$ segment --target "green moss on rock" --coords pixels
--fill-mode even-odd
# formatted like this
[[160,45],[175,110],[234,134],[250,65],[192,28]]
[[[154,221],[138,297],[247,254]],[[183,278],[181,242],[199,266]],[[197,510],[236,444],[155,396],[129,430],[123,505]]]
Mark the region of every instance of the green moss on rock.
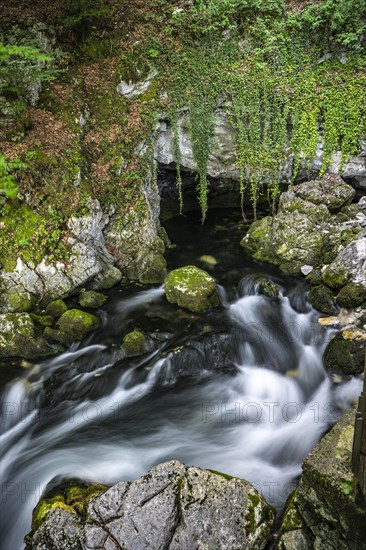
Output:
[[349,274],[345,270],[341,269],[335,270],[329,265],[324,271],[322,277],[323,282],[330,288],[333,290],[337,290],[346,285],[349,280]]
[[9,313],[0,316],[0,357],[21,357],[31,359],[47,356],[57,352],[60,348],[49,345],[36,328],[29,313]]
[[338,294],[336,298],[337,303],[342,307],[351,308],[356,307],[362,304],[366,299],[366,287],[360,284],[350,282],[341,289]]
[[264,278],[262,278],[257,281],[256,287],[259,294],[272,298],[277,297],[279,294],[279,289],[277,285],[268,279]]
[[65,510],[72,514],[76,514],[85,516],[87,505],[90,499],[107,490],[107,486],[97,483],[87,485],[83,482],[77,483],[74,481],[67,481],[52,490],[41,499],[33,510],[32,519],[32,531],[35,532],[42,524],[51,510],[55,508],[60,508]]
[[80,340],[86,336],[86,334],[99,328],[101,324],[100,319],[96,316],[77,309],[72,309],[65,312],[60,318],[57,323],[57,327],[63,332],[73,337],[74,340]]
[[201,312],[219,305],[219,298],[216,284],[214,279],[206,272],[194,266],[187,266],[173,270],[169,273],[165,281],[165,292],[167,299],[170,303],[174,303],[186,308],[194,312]]
[[337,309],[334,303],[334,297],[332,292],[329,288],[324,285],[318,285],[311,288],[308,293],[308,299],[309,303],[313,305],[314,308],[327,315],[333,315],[337,313]]
[[43,327],[52,327],[55,321],[55,320],[52,316],[48,315],[40,315],[32,313],[30,315],[33,321],[39,325]]
[[325,366],[330,369],[342,372],[343,373],[349,375],[359,374],[363,372],[366,340],[353,339],[355,340],[345,338],[343,334],[341,333],[335,336],[329,343],[324,356]]
[[58,318],[62,316],[68,309],[67,304],[66,306],[65,302],[60,299],[58,299],[48,304],[45,310],[46,315],[49,315],[55,318]]
[[126,357],[135,357],[141,355],[145,352],[146,344],[146,340],[145,335],[141,332],[136,329],[124,336],[123,343],[121,349]]
[[24,292],[18,291],[16,292],[5,292],[1,297],[1,301],[4,305],[8,311],[13,312],[19,313],[24,312],[28,312],[35,308],[37,301],[34,295],[28,292]]
[[105,304],[108,298],[106,296],[95,291],[86,291],[82,293],[81,293],[79,297],[79,303],[82,307],[89,308],[98,308]]
[[163,282],[166,276],[167,270],[167,266],[166,261],[164,257],[161,253],[155,252],[150,252],[140,261],[138,268],[138,279],[141,283],[146,284],[150,284],[159,283]]

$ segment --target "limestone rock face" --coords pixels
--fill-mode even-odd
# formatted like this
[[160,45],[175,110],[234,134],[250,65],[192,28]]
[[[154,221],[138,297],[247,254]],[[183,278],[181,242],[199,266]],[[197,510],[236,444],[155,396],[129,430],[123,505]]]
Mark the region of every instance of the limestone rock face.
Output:
[[11,313],[0,315],[0,358],[7,357],[22,357],[32,359],[53,354],[60,350],[57,346],[49,344],[37,333],[36,328],[31,317],[28,313]]
[[282,550],[291,550],[320,548],[346,550],[357,548],[363,548],[366,540],[366,511],[364,506],[358,506],[355,502],[355,482],[351,469],[351,460],[354,429],[354,410],[341,419],[308,456],[303,465],[303,471],[299,486],[293,495],[289,498],[280,530],[278,548]]
[[125,223],[112,219],[105,232],[105,237],[108,248],[113,251],[113,255],[117,266],[127,278],[147,284],[163,282],[166,275],[166,263],[163,255],[165,248],[163,240],[159,237],[160,222],[159,224],[160,202],[157,186],[151,173],[143,189],[145,199],[144,210],[140,212],[133,209],[127,214]]
[[178,304],[179,306],[184,307],[194,312],[201,312],[216,306],[219,304],[219,298],[215,281],[208,273],[194,266],[187,266],[173,270],[169,273],[165,281],[165,293],[169,302]]
[[[214,125],[209,158],[207,168],[209,176],[216,179],[219,185],[224,181],[239,181],[239,170],[236,159],[236,133],[229,121],[232,106],[230,102],[223,102],[214,114]],[[334,152],[329,170],[330,172],[351,180],[353,185],[360,189],[366,189],[366,141],[363,141],[360,154],[343,162],[339,151]],[[175,168],[174,141],[172,128],[166,116],[161,114],[155,150],[155,159],[163,166],[171,169]],[[188,109],[183,109],[178,120],[178,129],[180,148],[180,156],[181,170],[189,172],[198,170],[193,156],[192,143],[189,130],[190,124]],[[317,150],[313,159],[304,159],[298,173],[298,181],[317,177],[322,167],[322,162],[324,154],[322,136],[320,132]],[[280,176],[281,183],[291,183],[294,169],[293,159],[289,156]],[[245,173],[249,176],[247,168]]]
[[29,311],[38,300],[44,304],[59,298],[65,298],[78,293],[87,286],[100,290],[109,288],[121,280],[122,274],[131,279],[146,283],[162,282],[166,275],[166,264],[163,254],[165,246],[158,234],[159,226],[159,197],[156,185],[151,174],[143,188],[144,194],[144,213],[132,211],[125,223],[117,222],[114,210],[104,213],[98,200],[89,198],[87,202],[89,213],[81,217],[71,217],[68,221],[69,235],[68,239],[69,255],[64,261],[52,262],[45,258],[36,266],[18,259],[16,267],[12,272],[0,271],[0,311],[7,312]]
[[157,466],[145,475],[134,482],[120,482],[90,500],[83,518],[67,506],[53,507],[41,524],[28,539],[28,550],[42,550],[51,547],[55,550],[63,550],[67,548],[96,549],[101,548],[135,550],[157,550],[163,548],[174,550],[188,550],[194,548],[225,550],[241,548],[260,550],[265,547],[274,518],[274,511],[247,481],[194,467],[188,467],[177,461],[171,461]]

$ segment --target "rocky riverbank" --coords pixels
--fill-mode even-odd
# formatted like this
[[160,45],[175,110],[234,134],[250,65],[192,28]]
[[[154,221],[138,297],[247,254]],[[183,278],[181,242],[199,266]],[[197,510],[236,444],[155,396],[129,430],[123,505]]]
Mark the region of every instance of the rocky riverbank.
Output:
[[[145,475],[134,482],[121,482],[109,488],[97,484],[89,485],[80,481],[66,481],[46,493],[33,512],[32,531],[26,538],[28,550],[59,549],[129,548],[150,549],[165,547],[179,550],[197,547],[229,550],[234,548],[261,549],[269,543],[275,512],[247,481],[216,472],[185,466],[179,462],[173,461],[158,465]],[[318,444],[305,461],[299,487],[288,499],[275,546],[280,550],[307,550],[312,548],[343,549],[362,547],[365,536],[366,509],[355,502],[356,488],[351,468],[351,459],[354,425],[354,411],[343,417]]]

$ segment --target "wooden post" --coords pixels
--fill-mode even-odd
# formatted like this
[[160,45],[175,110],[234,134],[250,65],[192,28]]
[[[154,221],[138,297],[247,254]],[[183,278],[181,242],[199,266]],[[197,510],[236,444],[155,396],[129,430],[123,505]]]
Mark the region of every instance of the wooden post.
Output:
[[361,497],[366,502],[366,349],[365,351],[364,376],[364,381],[362,397],[362,428],[360,450],[359,460],[358,477],[358,489]]

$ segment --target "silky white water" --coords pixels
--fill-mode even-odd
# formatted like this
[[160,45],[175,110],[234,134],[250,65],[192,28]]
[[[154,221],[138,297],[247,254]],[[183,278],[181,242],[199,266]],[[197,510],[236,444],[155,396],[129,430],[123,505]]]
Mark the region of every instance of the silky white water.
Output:
[[[98,343],[87,343],[33,367],[23,378],[9,385],[2,397],[2,530],[4,550],[23,548],[22,538],[30,529],[31,513],[46,485],[56,477],[76,477],[111,484],[119,480],[136,478],[161,461],[175,458],[187,463],[222,471],[251,481],[271,503],[280,508],[295,485],[300,474],[302,461],[328,427],[348,408],[361,389],[361,381],[355,378],[335,387],[324,370],[321,357],[328,336],[318,328],[316,311],[308,307],[306,312],[296,312],[286,297],[272,299],[252,294],[227,301],[222,313],[232,325],[237,345],[233,360],[237,367],[235,375],[226,376],[209,368],[202,353],[201,375],[181,386],[174,373],[174,350],[158,348],[146,358],[118,371],[113,383],[108,382],[110,372],[117,368],[113,353],[100,334]],[[162,288],[137,293],[117,302],[106,318],[105,325],[119,326],[135,312],[145,307],[146,311],[165,300]],[[44,389],[46,381],[67,369],[72,372],[63,382],[64,393],[50,405],[44,405]],[[98,398],[91,398],[90,390],[82,397],[87,383],[89,388],[103,384]]]

